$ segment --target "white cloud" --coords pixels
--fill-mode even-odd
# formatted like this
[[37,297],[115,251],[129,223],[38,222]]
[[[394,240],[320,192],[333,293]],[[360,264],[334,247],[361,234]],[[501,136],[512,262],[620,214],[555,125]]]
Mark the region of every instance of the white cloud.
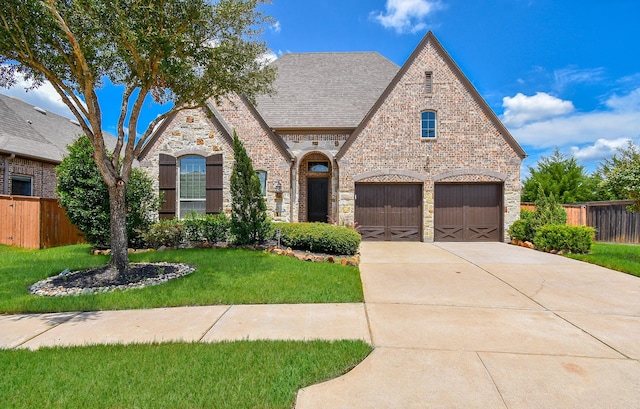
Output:
[[39,88],[27,90],[31,86],[30,82],[26,81],[22,78],[18,78],[17,84],[10,88],[0,88],[1,93],[17,98],[38,107],[65,117],[74,118],[68,107],[63,103],[61,98],[49,82],[44,82]]
[[573,146],[571,148],[571,152],[576,159],[585,161],[600,160],[610,157],[617,153],[618,149],[626,147],[631,139],[627,138],[618,138],[613,140],[602,139],[598,139],[594,144],[583,147]]
[[633,91],[625,96],[612,95],[606,102],[606,106],[616,111],[624,112],[635,111],[640,111],[640,88]]
[[565,117],[549,119],[527,124],[521,127],[510,127],[510,131],[520,144],[532,146],[537,149],[558,146],[571,146],[594,142],[600,139],[614,140],[621,138],[633,138],[640,135],[640,112],[615,112],[600,112],[578,113]]
[[527,123],[539,121],[571,113],[575,110],[572,102],[560,99],[543,92],[539,92],[532,96],[527,96],[521,93],[516,94],[514,97],[503,97],[503,106],[505,109],[502,120],[506,126],[521,127]]
[[378,11],[371,12],[372,17],[386,28],[390,28],[395,30],[399,33],[410,32],[414,33],[425,29],[427,25],[425,21],[426,17],[445,6],[438,0],[387,0],[384,12]]
[[561,91],[565,89],[569,85],[581,83],[591,83],[600,82],[603,78],[604,72],[604,68],[590,68],[584,69],[573,66],[568,66],[568,67],[554,71],[555,89]]

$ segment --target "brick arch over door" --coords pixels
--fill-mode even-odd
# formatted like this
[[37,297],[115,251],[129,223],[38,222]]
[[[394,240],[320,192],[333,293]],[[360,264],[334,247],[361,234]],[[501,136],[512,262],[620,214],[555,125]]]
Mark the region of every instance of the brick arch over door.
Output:
[[[159,213],[159,219],[170,219],[176,217],[178,195],[177,188],[177,157],[166,154],[159,154],[159,191],[162,197],[162,203]],[[207,214],[212,214],[221,212],[223,207],[223,154],[215,154],[205,157],[206,169],[206,180],[205,184],[206,190],[206,204],[205,208]]]
[[[313,152],[306,155],[300,160],[299,175],[299,213],[298,217],[299,221],[313,221],[328,222],[332,212],[332,205],[333,191],[332,187],[333,177],[333,168],[331,159],[325,154],[318,152]],[[316,172],[308,170],[310,162],[326,162],[328,167],[328,172]]]

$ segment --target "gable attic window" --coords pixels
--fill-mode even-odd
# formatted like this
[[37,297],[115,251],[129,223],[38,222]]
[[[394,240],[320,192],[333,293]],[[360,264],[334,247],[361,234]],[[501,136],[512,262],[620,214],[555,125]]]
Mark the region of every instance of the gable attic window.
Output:
[[433,75],[431,71],[427,71],[426,73],[425,71],[425,92],[429,95],[431,95],[433,91],[432,80],[432,75]]
[[427,138],[436,138],[436,113],[433,111],[424,111],[421,115],[421,137],[426,139]]

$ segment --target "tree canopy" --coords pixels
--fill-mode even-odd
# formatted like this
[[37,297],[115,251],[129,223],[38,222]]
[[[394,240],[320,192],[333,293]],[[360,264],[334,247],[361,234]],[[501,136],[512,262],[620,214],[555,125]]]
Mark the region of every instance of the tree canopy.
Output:
[[579,165],[573,156],[565,156],[557,148],[552,156],[541,158],[535,167],[529,167],[530,175],[524,182],[522,193],[522,202],[536,202],[540,187],[546,196],[552,195],[561,203],[572,203],[598,200],[598,179],[587,174],[583,166]]
[[603,162],[597,170],[602,179],[601,186],[610,199],[616,199],[621,200],[630,199],[635,202],[629,209],[635,211],[640,211],[640,149],[631,142],[629,142],[626,148],[619,149],[617,154]]
[[[251,101],[257,94],[270,92],[275,73],[263,63],[267,45],[258,39],[264,24],[271,21],[257,9],[265,0],[76,0],[4,0],[0,12],[0,86],[11,86],[22,76],[36,87],[48,80],[68,107],[93,145],[95,162],[108,188],[111,213],[111,264],[121,272],[128,264],[126,228],[125,186],[128,182],[134,161],[158,124],[176,111],[202,106],[208,98],[219,99],[230,93],[242,94]],[[101,108],[105,104],[121,106],[116,132],[117,142],[112,157],[105,149]],[[148,97],[170,107],[138,134],[138,122]],[[122,88],[121,101],[100,101],[96,91],[108,82]]]

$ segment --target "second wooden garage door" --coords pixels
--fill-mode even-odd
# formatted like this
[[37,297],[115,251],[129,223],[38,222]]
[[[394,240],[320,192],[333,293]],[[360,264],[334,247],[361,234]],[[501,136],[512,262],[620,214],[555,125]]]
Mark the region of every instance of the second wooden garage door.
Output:
[[355,219],[358,224],[363,240],[410,241],[421,241],[422,237],[422,184],[356,184],[355,189]]
[[434,225],[434,241],[502,241],[502,184],[436,184],[434,195],[435,206]]

